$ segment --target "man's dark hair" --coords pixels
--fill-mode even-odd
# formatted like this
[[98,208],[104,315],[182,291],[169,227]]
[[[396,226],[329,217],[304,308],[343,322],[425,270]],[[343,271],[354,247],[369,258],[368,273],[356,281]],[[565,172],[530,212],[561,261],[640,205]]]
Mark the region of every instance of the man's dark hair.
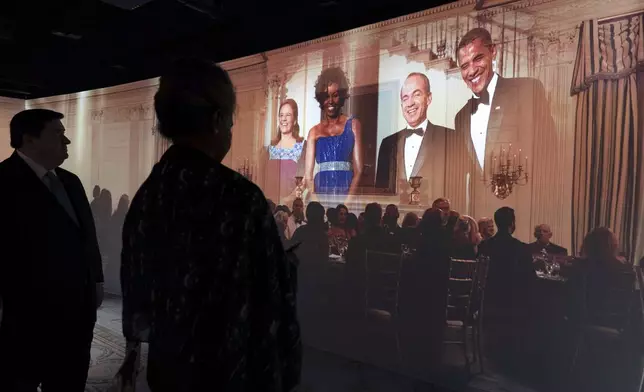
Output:
[[399,211],[398,206],[397,206],[394,204],[391,204],[387,205],[385,210],[385,214],[392,213],[392,211],[394,215],[389,215],[391,216],[395,216],[397,219],[399,216]]
[[23,139],[24,135],[29,135],[36,138],[40,136],[47,123],[56,120],[60,120],[64,118],[63,114],[58,112],[46,109],[28,109],[20,112],[14,115],[10,123],[10,146],[15,149],[21,148],[23,145]]
[[176,62],[160,79],[159,89],[155,96],[155,108],[158,120],[158,129],[161,135],[167,138],[172,139],[202,132],[212,132],[216,129],[221,131],[228,130],[232,127],[232,119],[236,106],[236,97],[234,87],[228,73],[213,62],[200,59],[184,59]]
[[512,208],[508,207],[501,207],[495,212],[494,216],[494,220],[498,229],[498,231],[509,232],[512,226],[515,222],[515,212]]
[[323,224],[324,222],[325,211],[323,206],[318,202],[311,202],[307,204],[306,213],[307,224]]
[[340,208],[345,210],[348,215],[349,211],[349,210],[347,206],[343,204],[338,204],[335,209],[339,213]]
[[380,204],[373,202],[375,203],[370,203],[365,207],[364,224],[366,228],[370,228],[377,227],[381,224],[382,214],[383,213],[382,208]]
[[459,51],[463,48],[470,44],[477,39],[481,39],[483,44],[486,46],[490,46],[494,44],[493,43],[490,32],[484,28],[474,28],[467,32],[461,39],[458,44],[456,48],[455,53],[457,60],[459,57]]
[[324,102],[328,97],[328,86],[333,83],[338,84],[338,92],[340,99],[340,107],[342,107],[349,96],[349,85],[348,80],[343,70],[338,67],[332,67],[326,69],[319,75],[315,84],[315,98],[321,107],[323,106]]
[[408,79],[415,76],[419,77],[425,81],[427,88],[427,93],[431,93],[431,87],[429,79],[424,73],[418,72],[413,72],[409,74],[406,79]]
[[442,203],[446,203],[451,204],[448,198],[440,197],[433,201],[432,206],[432,208],[437,208],[438,204]]
[[422,236],[426,238],[437,238],[438,233],[442,231],[442,224],[441,211],[438,209],[433,207],[426,210],[423,215],[418,225],[418,229]]

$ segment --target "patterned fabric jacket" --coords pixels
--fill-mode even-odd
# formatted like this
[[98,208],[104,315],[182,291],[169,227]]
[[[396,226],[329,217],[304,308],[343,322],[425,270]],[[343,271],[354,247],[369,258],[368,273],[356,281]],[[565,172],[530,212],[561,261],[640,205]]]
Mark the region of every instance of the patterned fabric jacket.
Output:
[[121,275],[123,295],[123,332],[128,341],[150,342],[150,357],[167,358],[191,369],[190,374],[204,374],[212,391],[293,391],[299,383],[301,360],[301,344],[296,312],[294,278],[266,200],[260,189],[240,175],[196,150],[175,145],[167,151],[134,197],[124,224]]

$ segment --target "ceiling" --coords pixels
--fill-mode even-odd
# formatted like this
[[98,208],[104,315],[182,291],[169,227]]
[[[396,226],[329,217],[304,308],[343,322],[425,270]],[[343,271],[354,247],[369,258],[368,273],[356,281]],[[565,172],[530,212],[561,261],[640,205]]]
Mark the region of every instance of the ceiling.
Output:
[[450,1],[390,0],[283,0],[276,2],[255,0],[1,0],[0,6],[0,96],[30,99],[93,89],[159,76],[164,66],[178,57],[189,55],[203,56],[219,62],[266,51],[445,4]]

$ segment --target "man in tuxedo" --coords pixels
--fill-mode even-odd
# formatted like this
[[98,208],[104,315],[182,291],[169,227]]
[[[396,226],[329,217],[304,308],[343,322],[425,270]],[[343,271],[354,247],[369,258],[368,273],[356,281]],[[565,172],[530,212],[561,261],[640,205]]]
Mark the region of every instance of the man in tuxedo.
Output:
[[64,115],[50,110],[34,109],[17,113],[10,122],[10,144],[16,150],[9,158],[0,163],[0,183],[4,184],[0,197],[0,221],[5,227],[0,243],[3,254],[0,260],[0,292],[4,305],[3,321],[0,327],[0,389],[4,392],[35,392],[40,384],[43,392],[84,392],[90,360],[90,352],[97,307],[101,305],[103,280],[102,265],[91,209],[86,194],[78,177],[72,173],[59,167],[68,157],[67,147],[70,143],[61,120]]
[[537,254],[544,250],[551,255],[567,256],[569,251],[565,248],[550,242],[550,240],[552,237],[552,231],[549,225],[545,224],[540,224],[535,227],[534,234],[536,241],[528,245],[532,254]]
[[[482,28],[474,28],[464,35],[458,45],[456,51],[462,79],[472,92],[472,97],[455,117],[455,138],[452,142],[462,146],[467,152],[449,163],[448,176],[460,177],[463,189],[455,192],[461,199],[454,203],[460,208],[464,207],[467,191],[466,176],[469,180],[470,200],[475,201],[474,208],[470,210],[470,215],[481,215],[489,213],[480,209],[483,198],[476,192],[490,192],[484,189],[483,173],[488,170],[491,162],[489,158],[492,152],[498,155],[501,145],[507,149],[510,143],[520,143],[527,152],[529,148],[533,157],[546,157],[550,160],[557,158],[555,150],[557,144],[554,124],[543,86],[539,80],[531,78],[505,78],[493,71],[493,62],[496,57],[497,49],[488,31]],[[548,192],[544,189],[533,189],[533,201],[539,204],[539,198]],[[518,155],[519,162],[523,163],[525,158],[529,153]],[[537,172],[529,173],[534,182],[535,175],[543,175]]]
[[421,176],[421,203],[426,205],[430,197],[435,197],[443,195],[445,177],[446,135],[450,130],[446,128],[432,124],[427,118],[427,110],[432,100],[429,80],[425,74],[415,72],[408,75],[401,89],[400,95],[401,101],[401,109],[408,126],[383,140],[379,149],[375,188],[382,189],[394,193],[411,188],[407,185],[411,177]]
[[292,213],[289,217],[287,221],[285,236],[289,241],[293,236],[296,230],[307,223],[305,218],[304,209],[304,204],[302,198],[295,198],[292,204]]

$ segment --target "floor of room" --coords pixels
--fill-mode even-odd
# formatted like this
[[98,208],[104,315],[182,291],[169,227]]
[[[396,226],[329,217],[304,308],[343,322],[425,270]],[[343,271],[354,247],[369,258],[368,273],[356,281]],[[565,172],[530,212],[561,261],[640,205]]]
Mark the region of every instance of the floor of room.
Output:
[[[302,392],[404,392],[449,391],[450,389],[441,388],[423,383],[371,366],[355,362],[336,355],[305,347],[302,380]],[[104,302],[98,313],[98,318],[92,350],[92,360],[87,384],[86,392],[109,392],[113,378],[122,362],[125,355],[125,344],[121,329],[121,298],[109,296]],[[501,377],[490,375],[482,375],[476,377],[460,390],[470,392],[497,392],[504,391],[529,392],[530,390]],[[149,392],[145,379],[145,373],[140,376],[137,392]]]

